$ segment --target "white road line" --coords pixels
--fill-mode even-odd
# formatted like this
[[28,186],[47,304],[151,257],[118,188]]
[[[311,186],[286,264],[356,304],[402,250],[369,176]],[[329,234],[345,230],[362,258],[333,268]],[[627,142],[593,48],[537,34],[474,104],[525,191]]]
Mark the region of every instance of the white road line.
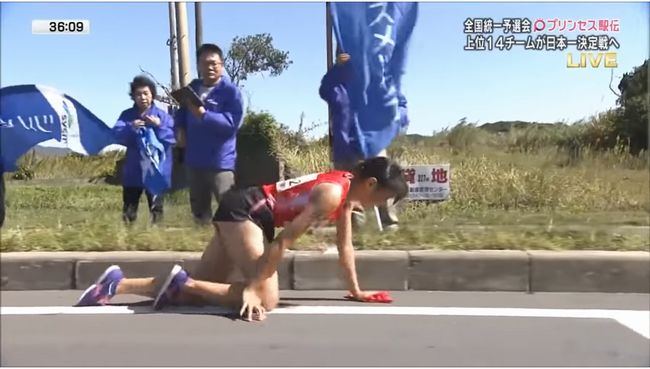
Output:
[[[275,309],[269,314],[314,315],[395,315],[418,316],[471,316],[494,317],[571,318],[604,319],[612,319],[650,340],[650,311],[636,310],[578,309],[546,309],[524,308],[481,308],[459,307],[410,307],[388,306],[296,306]],[[0,307],[0,316],[35,315],[89,315],[112,314],[140,314],[163,313],[207,314],[223,315],[236,314],[235,310],[219,307],[169,307],[159,311],[155,311],[149,306],[144,307],[110,306],[91,307],[51,306],[21,307]]]

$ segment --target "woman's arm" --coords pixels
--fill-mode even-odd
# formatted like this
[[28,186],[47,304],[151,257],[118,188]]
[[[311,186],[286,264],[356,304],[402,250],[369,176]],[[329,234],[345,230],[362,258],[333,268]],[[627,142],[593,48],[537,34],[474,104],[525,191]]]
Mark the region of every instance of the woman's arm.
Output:
[[362,291],[359,285],[356,271],[355,254],[352,239],[352,204],[346,203],[337,222],[337,247],[339,255],[339,264],[344,270],[349,291],[354,298],[359,301],[366,301],[377,293],[374,291]]
[[346,203],[337,221],[336,227],[337,231],[337,247],[339,255],[339,262],[345,273],[346,278],[349,291],[353,296],[358,296],[361,292],[357,278],[354,251],[352,240],[352,224],[351,220],[352,216],[352,206],[350,203]]
[[123,112],[120,116],[115,124],[112,129],[113,136],[115,137],[117,143],[124,146],[129,146],[135,143],[136,133],[132,124],[132,122],[129,122],[126,114]]
[[336,210],[341,201],[342,191],[341,187],[337,184],[323,183],[314,188],[311,193],[309,203],[301,213],[288,224],[270,245],[263,256],[258,270],[257,277],[253,282],[254,285],[272,276],[278,268],[282,258],[284,250],[288,248],[303,234],[308,230],[310,226],[326,217],[329,214]]

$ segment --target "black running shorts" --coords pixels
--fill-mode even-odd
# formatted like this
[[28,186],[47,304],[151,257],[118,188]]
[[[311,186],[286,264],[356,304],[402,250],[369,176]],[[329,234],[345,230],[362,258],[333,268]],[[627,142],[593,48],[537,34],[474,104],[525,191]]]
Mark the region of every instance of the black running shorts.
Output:
[[261,228],[267,240],[270,242],[275,238],[275,229],[273,215],[271,210],[268,206],[265,195],[260,187],[251,187],[247,188],[233,188],[229,190],[223,195],[213,218],[213,222],[241,222],[250,220]]

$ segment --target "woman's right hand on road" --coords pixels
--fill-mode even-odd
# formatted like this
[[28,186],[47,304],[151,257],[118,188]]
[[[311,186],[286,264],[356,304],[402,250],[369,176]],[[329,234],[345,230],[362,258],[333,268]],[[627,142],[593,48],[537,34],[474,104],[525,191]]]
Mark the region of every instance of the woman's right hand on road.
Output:
[[264,320],[266,316],[266,311],[262,305],[262,301],[257,290],[254,286],[248,286],[243,290],[242,297],[242,307],[240,311],[240,315],[244,320],[249,321],[255,320],[260,321]]
[[358,291],[355,293],[351,293],[345,297],[348,299],[353,300],[361,302],[369,302],[388,303],[393,302],[392,298],[388,292],[386,291],[377,292],[373,291]]

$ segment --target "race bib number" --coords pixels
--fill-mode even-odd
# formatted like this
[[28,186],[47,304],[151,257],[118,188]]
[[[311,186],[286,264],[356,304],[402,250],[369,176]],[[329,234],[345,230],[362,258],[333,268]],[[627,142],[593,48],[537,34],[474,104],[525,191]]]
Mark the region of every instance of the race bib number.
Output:
[[302,184],[305,183],[316,180],[319,174],[315,173],[295,178],[288,179],[283,181],[276,182],[276,188],[278,192],[283,192]]

